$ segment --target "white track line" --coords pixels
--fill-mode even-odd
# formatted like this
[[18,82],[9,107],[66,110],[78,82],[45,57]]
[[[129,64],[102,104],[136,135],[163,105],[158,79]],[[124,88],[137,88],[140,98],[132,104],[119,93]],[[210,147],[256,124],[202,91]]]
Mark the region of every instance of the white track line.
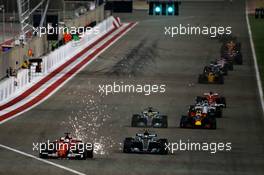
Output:
[[259,69],[257,61],[257,57],[256,55],[254,43],[252,37],[252,33],[250,24],[249,19],[249,15],[248,8],[247,3],[248,5],[248,1],[246,0],[246,3],[245,12],[247,24],[248,32],[249,35],[251,48],[253,57],[255,70],[257,82],[258,88],[260,99],[261,104],[262,108],[262,112],[264,113],[264,104],[263,93],[263,89],[261,80],[260,76]]
[[78,175],[85,175],[85,174],[75,170],[69,168],[61,165],[59,164],[57,164],[47,160],[39,158],[35,156],[21,151],[7,146],[0,144],[0,147],[13,152],[20,154],[33,159],[37,160],[50,165],[54,166],[67,171]]

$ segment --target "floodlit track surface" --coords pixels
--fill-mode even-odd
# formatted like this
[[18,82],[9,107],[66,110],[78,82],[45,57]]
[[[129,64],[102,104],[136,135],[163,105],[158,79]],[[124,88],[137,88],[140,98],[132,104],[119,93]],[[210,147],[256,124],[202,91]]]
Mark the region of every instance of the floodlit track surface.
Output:
[[[104,148],[97,154],[93,160],[78,161],[70,160],[49,160],[56,163],[87,174],[119,175],[126,174],[167,174],[198,175],[202,174],[259,175],[264,174],[264,140],[263,117],[260,106],[254,69],[244,11],[244,2],[236,1],[231,4],[227,2],[182,3],[180,17],[151,17],[144,11],[136,11],[132,14],[116,14],[126,21],[139,21],[138,25],[107,50],[96,60],[47,100],[35,108],[5,123],[0,126],[0,143],[27,153],[38,156],[38,152],[32,150],[32,143],[58,138],[65,132],[70,132],[83,138],[87,141],[101,142]],[[187,151],[165,156],[157,155],[127,154],[122,153],[120,144],[125,137],[134,135],[141,129],[129,127],[132,114],[139,112],[146,106],[153,106],[169,116],[169,129],[150,129],[162,137],[167,137],[172,143],[181,140],[195,142],[232,142],[232,151],[215,153]],[[164,27],[177,25],[181,23],[193,25],[222,26],[230,25],[234,35],[238,36],[242,44],[242,50],[244,58],[244,65],[235,67],[234,71],[229,73],[224,85],[201,85],[196,83],[203,66],[218,57],[221,43],[217,39],[201,36],[185,36],[170,38],[164,35]],[[223,95],[227,98],[228,108],[224,110],[224,117],[217,120],[218,130],[202,130],[180,129],[179,124],[181,115],[186,113],[188,105],[193,103],[194,97],[210,90],[216,91]],[[4,149],[0,147],[0,174],[70,174],[72,173]],[[166,93],[147,96],[142,94],[122,93],[105,96],[98,93],[98,85],[111,84],[115,81],[116,83],[133,84],[166,84]],[[188,85],[194,83],[193,87]]]

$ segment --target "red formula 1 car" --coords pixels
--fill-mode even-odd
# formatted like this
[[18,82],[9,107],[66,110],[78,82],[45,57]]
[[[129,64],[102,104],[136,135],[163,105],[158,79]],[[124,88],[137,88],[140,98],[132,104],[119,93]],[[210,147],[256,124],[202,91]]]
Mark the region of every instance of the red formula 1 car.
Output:
[[218,93],[208,92],[210,93],[204,93],[204,96],[197,96],[196,99],[196,103],[200,103],[204,101],[207,101],[209,105],[214,106],[216,106],[226,108],[226,101],[225,97],[220,96]]
[[188,111],[188,115],[187,116],[183,116],[181,117],[180,126],[182,128],[193,128],[210,129],[216,129],[216,118],[208,111],[204,111],[204,110],[202,106],[195,106],[191,105]]
[[65,133],[65,137],[62,137],[58,140],[51,142],[44,143],[40,144],[40,150],[39,154],[40,158],[56,158],[79,159],[84,160],[87,158],[93,158],[93,144],[89,143],[85,143],[78,139],[70,137],[69,133]]

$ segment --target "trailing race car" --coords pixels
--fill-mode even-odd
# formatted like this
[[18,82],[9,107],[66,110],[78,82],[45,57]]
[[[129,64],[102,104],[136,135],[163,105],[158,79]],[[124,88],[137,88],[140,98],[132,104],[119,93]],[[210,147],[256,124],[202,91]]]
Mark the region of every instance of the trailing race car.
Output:
[[204,69],[203,74],[200,74],[198,79],[198,83],[205,84],[223,84],[224,82],[224,76],[220,69],[218,69],[220,68],[216,66],[213,68],[208,68],[208,69],[206,68]]
[[196,109],[200,109],[204,112],[202,113],[208,114],[208,116],[212,116],[218,118],[222,117],[223,113],[223,107],[221,106],[216,105],[218,104],[212,104],[210,105],[207,100],[204,100],[204,101],[196,103],[196,105],[191,105],[190,108],[191,110],[191,108]]
[[232,61],[237,64],[240,65],[244,64],[243,63],[243,60],[241,50],[241,43],[240,43],[235,40],[230,40],[228,41],[223,43],[222,47],[221,48],[221,57],[223,57],[227,59],[228,60]]
[[228,70],[231,71],[234,69],[233,66],[233,62],[225,58],[221,57],[222,58],[217,58],[214,63],[214,64],[218,64],[219,65],[223,68]]
[[165,115],[161,115],[158,111],[153,109],[152,107],[148,107],[148,108],[144,110],[141,114],[135,114],[132,116],[132,120],[131,125],[133,127],[150,127],[163,128],[167,128],[168,126],[167,116]]
[[180,126],[182,128],[195,128],[212,129],[216,129],[216,119],[214,116],[214,114],[208,111],[204,111],[204,108],[196,106],[190,106],[190,108],[187,116],[183,116],[181,117]]
[[168,149],[167,150],[168,140],[164,138],[159,139],[157,138],[157,134],[153,134],[149,133],[147,130],[142,134],[136,134],[136,136],[134,137],[129,137],[125,138],[123,146],[123,152],[126,153],[139,153],[158,154],[168,154],[169,150]]
[[217,106],[221,107],[226,108],[226,98],[221,96],[220,97],[218,93],[208,92],[210,93],[204,93],[204,96],[197,96],[196,99],[196,103],[202,103],[203,101],[207,101],[210,106]]
[[219,64],[215,62],[212,62],[209,66],[205,66],[204,69],[204,73],[211,72],[219,72],[223,75],[228,75],[228,68],[223,65],[225,64]]
[[90,143],[85,143],[75,138],[70,137],[69,133],[65,133],[65,137],[62,137],[58,140],[52,142],[48,142],[44,144],[41,144],[39,156],[41,157],[39,158],[60,158],[75,159],[79,159],[84,160],[87,158],[93,158],[93,145]]

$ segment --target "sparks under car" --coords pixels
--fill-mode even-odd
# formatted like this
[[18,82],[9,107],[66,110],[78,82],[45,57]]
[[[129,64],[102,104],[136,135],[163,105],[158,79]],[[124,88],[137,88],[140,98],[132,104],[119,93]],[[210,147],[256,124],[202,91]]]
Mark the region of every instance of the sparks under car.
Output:
[[69,133],[65,133],[65,137],[62,137],[58,140],[56,140],[52,142],[48,142],[44,144],[41,144],[39,156],[41,157],[39,158],[50,158],[75,159],[79,159],[84,160],[88,158],[93,158],[93,145],[90,143],[85,143],[81,140],[74,138],[70,137]]
[[156,134],[149,133],[147,130],[143,133],[137,133],[135,137],[129,137],[125,138],[123,146],[123,152],[126,153],[139,153],[158,154],[168,154],[168,150],[169,151],[166,146],[167,144],[168,146],[168,140],[164,138],[158,138]]

